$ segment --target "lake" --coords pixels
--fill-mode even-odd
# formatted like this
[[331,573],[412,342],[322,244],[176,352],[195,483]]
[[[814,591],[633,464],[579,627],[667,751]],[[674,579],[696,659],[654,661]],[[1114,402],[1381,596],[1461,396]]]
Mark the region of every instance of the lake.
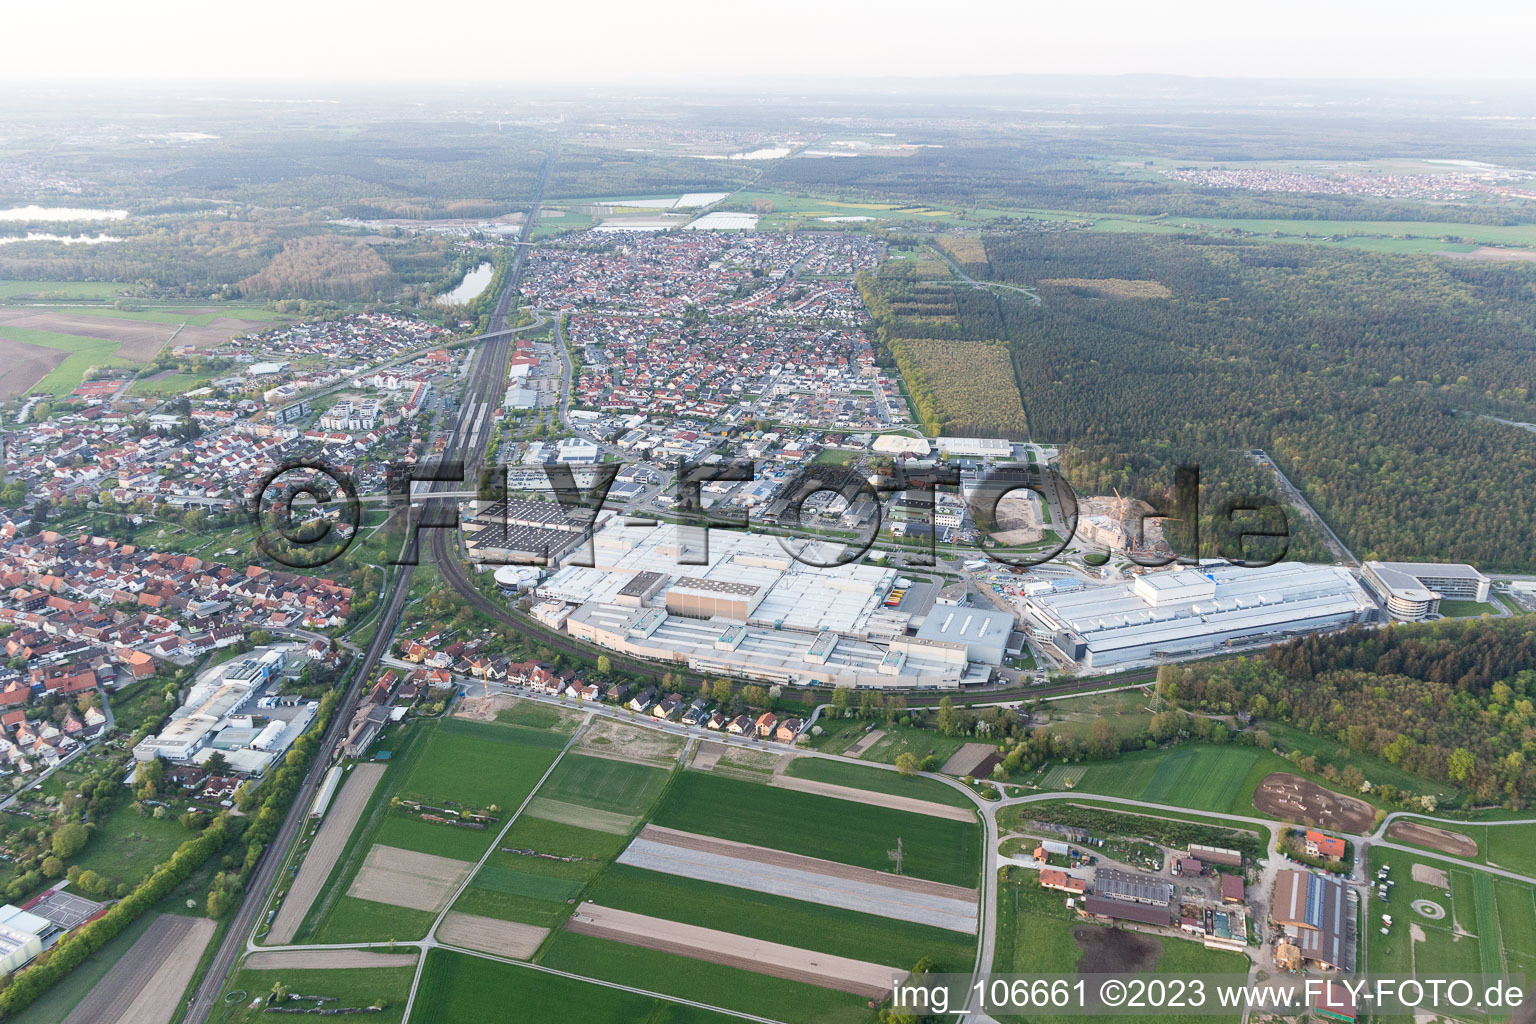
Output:
[[490,262],[484,262],[466,274],[460,284],[451,290],[435,297],[434,302],[449,305],[464,305],[478,297],[490,283],[494,275],[494,265]]
[[0,236],[0,245],[12,243],[43,241],[59,242],[65,244],[84,244],[93,245],[98,244],[120,242],[122,238],[101,234],[90,236],[86,235],[78,236],[66,236],[48,233],[29,232],[25,237],[13,236]]
[[106,220],[121,220],[127,217],[127,210],[101,210],[81,208],[53,207],[30,206],[0,210],[0,222],[16,222],[51,221],[56,222]]

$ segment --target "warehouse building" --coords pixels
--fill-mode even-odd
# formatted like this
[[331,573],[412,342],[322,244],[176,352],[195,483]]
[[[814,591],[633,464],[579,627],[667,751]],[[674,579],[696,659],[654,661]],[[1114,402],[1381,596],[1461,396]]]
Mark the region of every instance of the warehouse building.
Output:
[[1444,599],[1473,601],[1483,603],[1488,602],[1492,580],[1468,564],[1365,561],[1363,565],[1365,581],[1382,600],[1392,617],[1404,621],[1420,620],[1438,612],[1440,601]]
[[1069,590],[1051,588],[1026,597],[1025,616],[1032,632],[1083,668],[1106,668],[1209,655],[1240,646],[1278,642],[1301,635],[1372,621],[1378,614],[1375,604],[1348,570],[1289,562],[1262,568],[1249,568],[1222,563],[1168,572],[1149,573],[1129,583]]
[[705,619],[676,617],[660,606],[638,610],[612,604],[589,602],[573,610],[564,621],[569,635],[601,647],[660,662],[683,663],[695,672],[784,684],[827,684],[875,687],[953,689],[965,684],[985,682],[990,675],[990,667],[973,668],[966,659],[965,646],[906,637],[893,640],[888,647],[831,634],[754,626],[721,618]]
[[969,660],[998,666],[1004,659],[1008,638],[1014,627],[1013,616],[1005,612],[974,608],[940,608],[928,615],[917,633],[918,637],[929,640],[964,644]]
[[42,950],[44,934],[55,930],[51,922],[12,905],[0,906],[0,975],[10,975],[36,957]]
[[1305,870],[1287,869],[1279,872],[1274,887],[1270,911],[1271,918],[1299,950],[1302,958],[1326,968],[1348,971],[1355,970],[1356,931],[1355,904],[1343,884]]
[[535,501],[514,498],[491,502],[470,502],[461,518],[464,543],[472,561],[496,564],[517,563],[553,565],[581,548],[590,535],[593,514],[585,508],[569,509],[557,502]]

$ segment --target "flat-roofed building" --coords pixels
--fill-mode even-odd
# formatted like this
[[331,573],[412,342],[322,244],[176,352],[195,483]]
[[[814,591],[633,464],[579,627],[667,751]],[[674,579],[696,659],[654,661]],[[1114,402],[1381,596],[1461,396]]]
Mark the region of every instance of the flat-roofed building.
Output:
[[685,664],[697,672],[788,684],[820,683],[893,688],[956,688],[964,682],[985,681],[985,673],[978,680],[969,674],[963,645],[924,641],[914,637],[893,641],[891,650],[900,647],[896,665],[889,665],[890,650],[871,643],[839,636],[820,662],[810,656],[823,634],[758,626],[722,618],[704,619],[673,616],[660,607],[639,610],[590,601],[571,612],[565,623],[568,634],[601,647],[660,662]]
[[923,639],[964,644],[968,660],[995,666],[1002,664],[1009,636],[1014,626],[1014,617],[1006,612],[976,608],[940,607],[929,613],[916,635]]
[[0,974],[9,975],[28,963],[42,951],[43,936],[53,930],[55,926],[49,921],[12,905],[0,906]]
[[506,499],[492,502],[470,502],[461,516],[461,528],[466,548],[475,560],[496,563],[521,563],[553,565],[582,546],[589,537],[594,514],[586,508],[569,509],[557,502],[534,501],[523,499]]
[[764,588],[757,584],[720,579],[712,579],[683,576],[667,589],[665,600],[668,611],[673,614],[693,618],[724,618],[746,622],[764,598]]
[[1258,569],[1225,564],[1147,574],[1129,583],[1064,590],[1053,587],[1028,595],[1025,602],[1025,616],[1032,633],[1084,668],[1100,668],[1207,655],[1240,646],[1278,642],[1301,635],[1372,621],[1379,612],[1358,581],[1343,568],[1288,562]]
[[1403,621],[1416,621],[1438,612],[1441,599],[1473,601],[1483,603],[1488,601],[1492,581],[1470,565],[1457,563],[1433,563],[1365,561],[1363,565],[1363,576],[1366,582],[1381,599],[1393,617]]

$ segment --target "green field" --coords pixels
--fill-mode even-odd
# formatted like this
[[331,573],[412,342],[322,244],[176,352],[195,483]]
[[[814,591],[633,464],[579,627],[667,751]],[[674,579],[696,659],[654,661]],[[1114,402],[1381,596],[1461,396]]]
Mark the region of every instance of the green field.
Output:
[[[629,837],[534,818],[525,814],[516,822],[463,892],[455,907],[460,911],[546,927],[556,926],[568,916],[573,907],[565,901],[576,897],[628,843]],[[511,849],[581,859],[569,861],[505,852]]]
[[29,299],[53,300],[74,299],[106,299],[116,297],[135,287],[129,284],[110,282],[38,281],[0,281],[0,300]]
[[140,377],[130,386],[129,393],[136,396],[151,396],[164,398],[182,394],[207,385],[213,378],[186,373],[169,373],[162,376],[157,374],[152,377]]
[[[1536,948],[1529,943],[1536,934],[1536,903],[1528,886],[1504,882],[1480,871],[1452,867],[1444,862],[1376,847],[1368,854],[1372,873],[1385,863],[1391,866],[1390,877],[1396,882],[1384,904],[1372,895],[1362,902],[1363,926],[1369,929],[1366,945],[1369,972],[1375,974],[1435,973],[1441,975],[1531,971],[1536,965]],[[1417,863],[1447,871],[1450,883],[1449,898],[1445,888],[1412,880],[1412,866]],[[1428,900],[1446,911],[1442,919],[1429,919],[1412,908],[1414,901]],[[1387,936],[1379,935],[1383,913],[1391,915],[1394,922]],[[1424,942],[1412,942],[1409,924],[1416,925],[1424,933]]]
[[180,825],[175,816],[158,819],[134,812],[131,802],[125,801],[96,825],[86,846],[70,863],[95,871],[114,886],[122,883],[135,884],[148,874],[156,865],[168,860],[178,847],[196,835]]
[[983,843],[979,826],[770,787],[696,771],[685,771],[672,785],[653,819],[658,825],[880,870],[890,870],[898,838],[903,843],[903,874],[968,887],[977,886]]
[[[1069,974],[1077,970],[1116,970],[1108,965],[1079,965],[1084,952],[1072,934],[1075,928],[1108,928],[1104,925],[1082,923],[1064,906],[1065,898],[1059,893],[1040,888],[1032,872],[1021,872],[1022,881],[1001,881],[998,899],[997,944],[993,970],[999,974]],[[1146,974],[1172,978],[1203,974],[1247,974],[1249,958],[1239,953],[1207,949],[1196,942],[1175,937],[1144,935],[1159,945],[1158,960]],[[1058,1021],[1095,1021],[1104,1024],[1124,1024],[1125,1016],[1049,1016],[1032,1014],[1027,1017],[1029,1024],[1047,1024]],[[1204,1021],[1239,1020],[1242,1014],[1235,1012],[1228,1017],[1213,1015],[1187,1019]],[[1004,1021],[1024,1021],[1024,1017],[993,1012],[993,1016]],[[1185,1019],[1174,1016],[1160,1016],[1159,1020],[1174,1021]]]
[[907,969],[925,956],[937,961],[936,971],[969,972],[975,960],[975,943],[971,935],[683,877],[614,864],[584,898],[600,905],[836,955]]
[[1037,784],[1041,790],[1054,791],[1076,789],[1088,772],[1088,767],[1080,764],[1057,764],[1052,766],[1046,774],[1040,778]]
[[499,830],[500,822],[483,831],[427,822],[406,810],[391,810],[390,799],[396,796],[448,807],[452,801],[468,807],[495,808],[504,822],[538,782],[567,740],[568,721],[559,717],[552,729],[447,718],[405,725],[386,732],[377,745],[380,750],[393,750],[393,759],[329,879],[322,896],[311,909],[297,937],[300,941],[337,942],[420,938],[430,924],[432,914],[349,897],[346,893],[372,845],[381,844],[473,862],[480,858]]
[[1087,741],[1093,722],[1103,720],[1110,726],[1116,736],[1127,737],[1144,733],[1149,726],[1153,713],[1148,706],[1149,697],[1138,688],[1057,701],[1043,702],[1035,724],[1048,727],[1052,733]]
[[436,948],[429,953],[412,1011],[411,1024],[454,1024],[495,1021],[510,1024],[542,1024],[553,1019],[552,1008],[559,1008],[559,1019],[590,1024],[726,1024],[735,1018],[709,1011],[466,954]]
[[121,342],[106,339],[76,336],[6,325],[0,335],[11,340],[67,352],[68,356],[29,390],[34,393],[44,393],[56,396],[67,394],[80,385],[87,370],[93,367],[130,367],[138,364],[115,357]]
[[816,757],[799,757],[792,761],[784,773],[788,776],[856,788],[884,794],[903,796],[969,809],[975,806],[974,802],[962,792],[941,782],[919,777],[907,777],[895,771],[858,765]]
[[611,812],[631,815],[644,813],[660,794],[667,781],[668,773],[664,769],[607,758],[585,756],[574,753],[569,754],[539,792],[539,799],[552,799]]
[[[382,968],[303,970],[240,970],[230,978],[210,1018],[211,1024],[252,1024],[286,1016],[267,1013],[261,1008],[251,1008],[252,1001],[266,996],[278,982],[292,993],[336,998],[336,1002],[323,1004],[328,1008],[344,1008],[382,1005],[383,1012],[357,1015],[357,1019],[384,1024],[394,1024],[401,1021],[414,976],[412,967]],[[313,1007],[315,1002],[296,1002],[285,1005]],[[245,995],[232,999],[228,997],[239,993]],[[303,1019],[308,1015],[293,1015]]]
[[1194,809],[1261,816],[1251,803],[1259,782],[1272,771],[1295,772],[1296,768],[1279,756],[1256,747],[1225,745],[1182,745],[1172,749],[1129,753],[1111,761],[1094,763],[1076,788],[1078,792],[1124,797]]
[[920,761],[931,755],[936,757],[941,765],[967,742],[968,738],[959,736],[949,737],[934,729],[900,728],[887,730],[885,735],[861,756],[863,760],[894,764],[901,753],[913,753]]
[[1476,617],[1484,615],[1498,615],[1502,612],[1498,605],[1491,603],[1480,602],[1473,600],[1442,600],[1439,605],[1439,613],[1446,618],[1469,617]]
[[[873,1024],[876,1015],[863,997],[671,954],[563,931],[541,959],[545,966],[707,1004],[764,1016],[791,1024]],[[586,1018],[564,1017],[585,1022]]]

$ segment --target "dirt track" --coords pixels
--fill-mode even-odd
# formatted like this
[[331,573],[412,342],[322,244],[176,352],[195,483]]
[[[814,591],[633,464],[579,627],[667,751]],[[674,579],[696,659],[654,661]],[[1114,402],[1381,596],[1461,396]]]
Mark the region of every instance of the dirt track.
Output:
[[129,950],[95,986],[65,1019],[64,1024],[167,1024],[181,1004],[181,995],[192,978],[200,958],[216,928],[212,919],[163,914],[154,921]]
[[268,934],[267,943],[278,945],[291,943],[311,905],[322,890],[385,769],[383,764],[361,764],[351,770],[333,801]]
[[445,915],[435,934],[441,941],[493,954],[519,959],[530,959],[549,932],[547,928],[456,912]]
[[1283,820],[1293,820],[1317,827],[1358,834],[1368,832],[1375,821],[1375,811],[1370,805],[1358,799],[1329,791],[1306,779],[1287,773],[1274,773],[1262,779],[1254,797],[1254,806],[1261,811]]
[[775,775],[772,781],[773,786],[855,802],[969,823],[977,821],[975,813],[966,809],[915,798],[893,795],[785,775]]
[[769,942],[725,932],[597,906],[590,902],[582,904],[566,925],[568,931],[604,938],[643,948],[657,950],[876,999],[883,999],[905,971],[890,967]]
[[394,906],[436,913],[444,909],[453,892],[473,867],[471,862],[374,844],[348,890],[349,896]]
[[1461,833],[1416,823],[1397,820],[1388,827],[1387,834],[1389,838],[1404,840],[1462,858],[1473,858],[1477,856],[1478,848],[1476,841]]
[[325,950],[263,951],[252,953],[241,966],[246,970],[285,970],[414,967],[417,961],[416,953],[393,954],[354,949],[333,949]]

